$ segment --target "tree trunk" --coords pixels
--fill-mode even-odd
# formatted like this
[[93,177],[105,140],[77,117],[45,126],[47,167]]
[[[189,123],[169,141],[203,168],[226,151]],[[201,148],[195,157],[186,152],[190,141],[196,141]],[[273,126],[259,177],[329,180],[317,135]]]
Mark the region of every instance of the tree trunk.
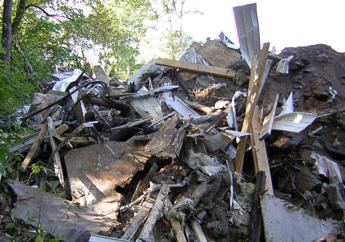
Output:
[[4,0],[4,4],[2,22],[2,45],[4,53],[2,57],[3,60],[7,66],[8,68],[10,65],[10,60],[11,40],[11,27],[12,7],[12,0]]
[[17,8],[15,17],[13,22],[12,25],[11,29],[12,37],[16,34],[21,23],[24,15],[25,9],[26,11],[27,0],[19,0]]

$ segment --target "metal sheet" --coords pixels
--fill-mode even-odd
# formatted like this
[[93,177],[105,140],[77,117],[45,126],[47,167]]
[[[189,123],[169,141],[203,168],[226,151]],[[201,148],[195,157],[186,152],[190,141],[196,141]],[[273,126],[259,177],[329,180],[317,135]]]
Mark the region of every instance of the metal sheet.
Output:
[[262,215],[264,223],[265,236],[265,240],[274,242],[289,241],[289,242],[296,241],[313,241],[317,240],[331,232],[337,231],[337,226],[340,226],[339,222],[330,219],[324,220],[310,216],[302,210],[292,209],[291,204],[287,204],[282,200],[275,197],[266,195],[261,200]]
[[83,72],[81,70],[77,69],[75,69],[71,75],[67,78],[56,82],[52,90],[56,91],[60,91],[62,92],[66,91],[66,90],[70,84],[74,82],[81,76]]
[[257,14],[257,7],[256,3],[252,3],[254,4],[250,4],[239,6],[233,8],[237,29],[239,40],[242,56],[246,61],[250,68],[253,56],[258,56],[260,49],[260,39],[259,26]]
[[317,116],[315,114],[300,112],[295,112],[291,113],[288,113],[275,118],[272,128],[274,130],[288,131],[289,132],[298,133],[302,131],[308,126],[315,120]]
[[[133,98],[130,102],[131,105],[141,117],[146,118],[152,118],[153,121],[157,121],[162,119],[163,115],[160,102],[155,98],[151,96],[142,96],[144,97],[139,97]],[[144,87],[138,91],[138,94],[149,91]]]
[[200,118],[201,116],[197,113],[185,103],[179,97],[174,95],[170,92],[166,92],[162,94],[162,97],[164,101],[169,107],[175,111],[184,118],[187,119],[196,118]]

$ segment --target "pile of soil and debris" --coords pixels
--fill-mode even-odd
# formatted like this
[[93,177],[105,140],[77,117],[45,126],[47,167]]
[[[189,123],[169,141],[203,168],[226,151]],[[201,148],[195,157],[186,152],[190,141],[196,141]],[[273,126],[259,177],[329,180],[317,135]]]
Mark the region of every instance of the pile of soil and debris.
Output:
[[[36,95],[23,123],[35,128],[37,132],[23,139],[25,143],[11,147],[11,151],[23,154],[22,173],[10,186],[14,196],[11,202],[6,201],[6,215],[8,219],[10,205],[12,218],[42,229],[47,233],[66,241],[259,241],[263,238],[269,241],[335,241],[343,236],[345,197],[344,189],[345,169],[345,107],[345,56],[324,45],[284,49],[280,55],[269,54],[266,43],[250,64],[241,57],[246,48],[229,48],[223,40],[207,40],[205,44],[193,43],[179,61],[160,59],[147,63],[127,82],[120,82],[109,78],[101,67],[96,67],[94,79],[77,69],[54,74],[57,80]],[[4,241],[11,240],[4,234],[0,234]],[[42,172],[35,172],[39,166]]]

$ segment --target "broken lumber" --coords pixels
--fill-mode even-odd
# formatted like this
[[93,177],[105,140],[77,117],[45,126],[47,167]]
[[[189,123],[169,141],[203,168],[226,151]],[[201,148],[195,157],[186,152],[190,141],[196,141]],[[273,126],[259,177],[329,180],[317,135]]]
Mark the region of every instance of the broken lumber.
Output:
[[163,216],[162,211],[164,203],[164,201],[168,194],[170,190],[169,186],[165,184],[163,184],[157,197],[153,207],[152,208],[145,224],[138,238],[142,241],[152,241],[152,233],[157,220]]
[[235,71],[228,69],[219,67],[209,66],[198,64],[191,64],[189,63],[172,60],[161,58],[159,58],[155,61],[157,65],[169,66],[167,67],[177,68],[186,71],[203,74],[210,74],[221,77],[232,78],[235,76]]
[[183,144],[183,140],[185,135],[186,124],[179,128],[176,127],[178,121],[178,117],[174,116],[163,123],[159,130],[157,131],[149,142],[145,147],[145,151],[160,158],[176,158],[180,153]]
[[189,101],[187,100],[185,100],[186,104],[187,104],[194,109],[202,112],[206,114],[208,114],[212,112],[213,110],[212,108],[198,103]]
[[[260,93],[262,89],[261,85],[264,74],[266,63],[269,47],[269,43],[265,43],[260,53],[258,65],[258,72],[256,72],[257,62],[255,56],[253,59],[249,83],[248,94],[245,114],[245,118],[242,127],[242,132],[249,132],[253,113],[255,107],[258,100],[260,96]],[[236,157],[235,162],[235,170],[241,174],[243,167],[243,163],[245,151],[248,139],[247,137],[243,137],[238,145]]]
[[41,129],[41,130],[35,139],[35,143],[31,146],[30,150],[26,156],[22,163],[22,168],[23,166],[24,170],[28,167],[33,158],[37,155],[39,148],[44,139],[44,137],[48,129],[48,123],[46,122]]
[[173,230],[175,234],[176,240],[178,242],[187,242],[181,222],[177,219],[173,217],[172,216],[169,220],[171,224]]
[[205,236],[204,232],[203,232],[201,227],[199,223],[198,223],[196,219],[192,218],[191,223],[192,228],[194,233],[196,237],[199,242],[206,242],[208,241]]
[[129,225],[126,231],[122,237],[121,238],[121,239],[130,240],[134,240],[135,236],[147,217],[151,208],[152,208],[152,204],[148,202],[144,202],[140,207],[139,211],[138,212],[133,220]]
[[54,162],[54,169],[55,173],[58,177],[61,185],[64,187],[65,185],[63,172],[62,168],[61,159],[59,153],[55,151],[57,149],[57,145],[54,139],[55,133],[56,135],[55,128],[53,121],[50,117],[47,118],[49,135],[52,150],[52,154],[53,154],[52,158]]
[[253,158],[254,162],[255,172],[257,173],[261,171],[263,171],[265,175],[266,179],[265,180],[265,189],[269,195],[273,195],[273,188],[270,170],[268,158],[266,148],[265,141],[259,139],[261,128],[262,130],[262,117],[259,113],[259,112],[257,105],[254,111],[252,122],[252,130],[251,141]]

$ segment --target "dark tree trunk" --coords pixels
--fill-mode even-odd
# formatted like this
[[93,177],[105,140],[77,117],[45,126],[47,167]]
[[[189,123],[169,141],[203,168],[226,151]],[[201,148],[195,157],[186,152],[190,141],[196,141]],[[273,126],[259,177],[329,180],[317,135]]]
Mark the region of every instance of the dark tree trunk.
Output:
[[2,57],[3,60],[8,67],[10,66],[10,62],[11,40],[11,27],[12,7],[12,0],[4,0],[4,4],[2,22],[2,45],[4,53]]
[[13,22],[12,25],[11,29],[12,37],[16,34],[21,23],[24,15],[25,9],[26,11],[27,0],[19,0],[17,8],[15,17]]

